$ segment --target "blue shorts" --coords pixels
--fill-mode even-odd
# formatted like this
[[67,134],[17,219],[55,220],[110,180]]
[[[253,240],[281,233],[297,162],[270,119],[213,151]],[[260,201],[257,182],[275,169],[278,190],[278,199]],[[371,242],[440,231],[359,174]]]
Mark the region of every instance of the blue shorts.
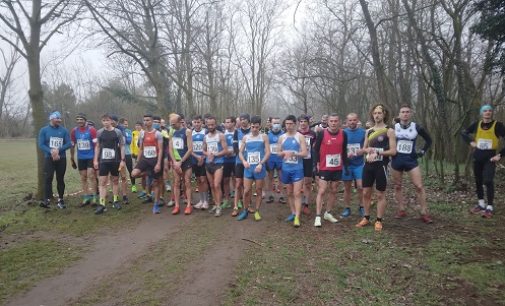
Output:
[[267,164],[268,168],[268,171],[279,170],[283,169],[282,168],[282,160],[275,160],[269,159]]
[[392,169],[402,172],[408,172],[417,167],[419,165],[418,164],[417,160],[409,156],[395,156],[392,160],[391,165]]
[[348,166],[348,170],[346,173],[345,169],[342,173],[342,181],[349,181],[358,180],[362,180],[364,164],[362,165],[356,166],[352,165]]
[[293,170],[283,170],[281,173],[281,182],[284,184],[292,184],[296,182],[300,181],[304,179],[304,170],[302,169],[295,169]]
[[244,168],[244,177],[245,179],[254,180],[260,180],[265,178],[266,176],[266,168],[264,165],[259,173],[254,172],[255,168],[255,167],[252,166],[248,169]]

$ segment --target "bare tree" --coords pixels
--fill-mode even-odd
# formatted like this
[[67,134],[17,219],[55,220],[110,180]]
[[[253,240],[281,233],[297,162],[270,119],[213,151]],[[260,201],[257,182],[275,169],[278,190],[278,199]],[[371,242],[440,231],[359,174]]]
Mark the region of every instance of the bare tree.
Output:
[[4,108],[7,103],[7,94],[11,86],[12,80],[12,76],[14,69],[20,58],[20,54],[18,53],[16,49],[12,48],[9,52],[3,51],[5,50],[0,49],[0,53],[2,57],[3,72],[0,76],[0,120],[2,117]]

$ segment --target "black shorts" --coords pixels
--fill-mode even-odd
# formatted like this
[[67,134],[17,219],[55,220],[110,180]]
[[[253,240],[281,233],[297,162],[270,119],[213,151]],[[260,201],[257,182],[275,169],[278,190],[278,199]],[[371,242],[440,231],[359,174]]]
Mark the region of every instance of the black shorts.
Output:
[[314,165],[313,164],[313,160],[311,159],[303,159],[303,165],[304,177],[308,177],[311,178],[313,177],[313,169]]
[[223,177],[226,178],[232,177],[234,175],[235,165],[234,163],[224,163],[223,166]]
[[402,172],[408,172],[417,167],[418,163],[416,159],[414,159],[409,156],[404,157],[402,156],[397,156],[392,159],[391,166],[394,170]]
[[375,182],[375,189],[381,192],[386,191],[387,183],[387,165],[382,162],[375,162],[373,163],[365,163],[363,170],[363,179],[362,183],[364,188],[368,188],[372,187]]
[[216,171],[223,168],[223,164],[219,164],[209,163],[211,164],[206,164],[205,167],[208,174],[214,175]]
[[157,161],[157,158],[153,158],[145,159],[147,158],[143,158],[136,164],[135,168],[146,174],[154,179],[156,179],[160,178],[163,174],[163,162],[161,162],[161,168],[159,172],[155,172],[154,169],[156,165]]
[[340,181],[342,180],[342,171],[340,170],[336,171],[320,170],[318,173],[319,178],[322,180],[331,182]]
[[189,159],[185,160],[187,161],[182,162],[181,167],[182,170],[185,171],[192,168],[191,160]]
[[93,159],[78,159],[78,164],[77,162],[78,170],[81,171],[86,170],[90,168],[94,168],[93,163]]
[[105,162],[99,164],[99,176],[108,176],[109,174],[116,177],[119,176],[119,168],[120,162]]
[[234,173],[236,178],[243,179],[244,177],[244,168],[243,164],[236,164],[235,166]]
[[205,165],[199,166],[195,164],[192,165],[192,170],[195,176],[195,177],[199,177],[206,176],[206,172]]

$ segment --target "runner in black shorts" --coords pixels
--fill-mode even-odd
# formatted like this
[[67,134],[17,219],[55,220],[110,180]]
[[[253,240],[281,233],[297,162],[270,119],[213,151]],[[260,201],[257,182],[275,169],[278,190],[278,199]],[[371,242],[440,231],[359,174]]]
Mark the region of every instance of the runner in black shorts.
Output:
[[225,209],[231,207],[230,190],[230,183],[231,179],[234,175],[234,172],[236,156],[233,147],[233,138],[235,131],[235,126],[236,122],[235,117],[231,116],[225,119],[225,129],[224,134],[226,139],[227,145],[227,154],[224,158],[223,175],[223,201],[222,208]]
[[389,119],[389,113],[381,103],[373,106],[370,112],[370,118],[374,120],[374,126],[367,131],[363,151],[367,153],[366,157],[366,161],[363,172],[363,201],[365,212],[365,216],[355,227],[363,227],[370,224],[370,210],[372,191],[372,187],[374,183],[377,191],[377,220],[375,223],[375,231],[382,231],[382,219],[385,213],[386,203],[385,194],[387,183],[387,166],[389,161],[389,157],[396,155],[396,140],[394,130],[388,127],[386,123]]
[[308,151],[307,157],[303,158],[304,178],[302,205],[303,205],[302,212],[306,215],[310,214],[309,204],[311,203],[312,195],[313,170],[314,166],[314,162],[312,158],[312,153],[315,142],[316,135],[314,131],[310,129],[309,121],[310,117],[305,114],[298,116],[299,129],[298,132],[302,134],[305,138],[306,143]]

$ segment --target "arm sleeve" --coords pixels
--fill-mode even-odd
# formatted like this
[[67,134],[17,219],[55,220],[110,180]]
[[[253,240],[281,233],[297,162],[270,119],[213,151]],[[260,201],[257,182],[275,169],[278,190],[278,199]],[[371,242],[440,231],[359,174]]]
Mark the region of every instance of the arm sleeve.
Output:
[[75,128],[76,130],[75,126],[71,131],[70,134],[70,138],[73,145],[75,145],[76,141],[75,134]]
[[313,163],[316,164],[319,162],[320,158],[320,149],[324,134],[323,135],[323,131],[316,133],[316,138],[315,143],[313,147],[314,156],[314,160]]
[[477,130],[477,128],[478,122],[475,122],[469,127],[461,132],[461,134],[464,140],[467,144],[469,144],[474,140],[471,134],[474,134]]
[[120,145],[124,145],[125,143],[125,139],[123,134],[120,130],[116,128],[115,131],[119,139],[119,143]]
[[69,136],[68,130],[65,129],[64,138],[64,143],[62,147],[59,151],[60,153],[65,151],[69,149],[72,145],[72,143],[70,139],[70,134]]
[[342,159],[344,167],[345,168],[347,168],[349,165],[349,160],[347,154],[347,146],[348,142],[347,135],[344,131],[345,130],[340,130],[341,133],[343,133],[343,142]]
[[431,147],[432,143],[432,139],[426,129],[425,129],[421,126],[417,125],[417,130],[419,135],[425,140],[425,144],[422,150],[425,152]]
[[236,130],[234,131],[233,140],[233,146],[235,154],[238,154],[239,153],[239,149],[240,149],[238,145],[238,130]]
[[51,154],[51,150],[49,146],[45,144],[46,133],[46,129],[44,128],[42,128],[39,133],[38,142],[39,148],[43,151],[48,154]]
[[[501,122],[497,122],[495,128],[495,133],[498,138],[500,138],[500,137],[505,139],[505,127],[503,123]],[[499,150],[499,152],[501,156],[505,156],[505,145],[500,152]]]

